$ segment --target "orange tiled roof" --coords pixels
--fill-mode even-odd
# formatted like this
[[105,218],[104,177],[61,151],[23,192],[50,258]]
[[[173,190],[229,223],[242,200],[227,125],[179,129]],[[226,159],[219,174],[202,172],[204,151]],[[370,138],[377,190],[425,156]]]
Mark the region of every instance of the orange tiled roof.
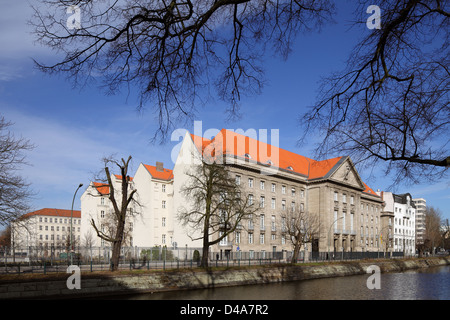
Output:
[[[340,160],[344,160],[344,156],[325,160],[317,161],[289,151],[228,130],[223,129],[211,140],[191,134],[192,139],[194,144],[203,155],[214,157],[220,154],[225,155],[232,155],[237,157],[248,158],[259,163],[272,166],[299,174],[305,177],[309,180],[324,178],[331,173]],[[377,194],[365,184],[366,188],[364,192],[377,196]]]
[[365,187],[365,188],[364,192],[375,196],[380,197],[375,191],[374,193],[374,190],[370,188],[367,184],[363,182]]
[[93,183],[94,186],[100,194],[105,195],[109,194],[109,185],[104,183],[94,182]]
[[[115,177],[120,180],[123,178],[121,177],[123,176],[119,175],[114,174]],[[130,179],[131,182],[133,179],[133,177],[129,177]]]
[[[25,214],[24,217],[27,217],[37,215],[47,216],[66,217],[71,217],[71,210],[62,209],[50,208],[44,208],[39,210]],[[73,217],[76,218],[81,218],[81,211],[77,210],[73,210]]]
[[145,167],[148,171],[152,177],[157,179],[164,180],[169,181],[167,180],[172,180],[174,176],[173,175],[173,170],[163,168],[163,171],[157,171],[156,166],[148,165],[144,164]]

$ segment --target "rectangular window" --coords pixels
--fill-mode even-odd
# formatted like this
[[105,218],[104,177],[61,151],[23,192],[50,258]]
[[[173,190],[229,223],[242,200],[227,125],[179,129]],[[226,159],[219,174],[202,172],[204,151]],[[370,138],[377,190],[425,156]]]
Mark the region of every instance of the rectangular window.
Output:
[[248,199],[248,203],[249,205],[253,205],[253,195],[251,194],[249,194]]
[[165,193],[166,191],[166,185],[164,184],[162,184],[162,192]]
[[260,234],[260,244],[264,244],[264,242],[265,234]]
[[166,206],[166,201],[164,200],[162,200],[162,208],[164,208],[165,210]]
[[253,233],[248,233],[248,242],[249,244],[253,244]]
[[271,207],[272,209],[276,209],[276,200],[277,199],[273,198],[271,200]]
[[265,189],[265,181],[260,181],[260,189],[263,190]]
[[273,183],[271,185],[271,191],[274,192],[276,191],[276,185],[277,184]]
[[286,186],[282,186],[282,194],[286,194]]
[[249,178],[248,181],[248,187],[253,188],[253,178]]
[[241,233],[242,232],[238,231],[235,233],[235,242],[238,244],[240,244]]
[[236,174],[235,181],[236,185],[240,185],[241,180],[241,176],[237,175]]
[[334,192],[334,201],[338,201],[338,192]]
[[260,196],[260,208],[264,208],[265,206],[265,197],[264,196]]

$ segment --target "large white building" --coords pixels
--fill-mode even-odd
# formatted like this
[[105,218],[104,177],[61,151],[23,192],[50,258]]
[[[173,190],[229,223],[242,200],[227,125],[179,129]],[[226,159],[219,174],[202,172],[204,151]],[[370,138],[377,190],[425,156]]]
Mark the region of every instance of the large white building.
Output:
[[[129,212],[125,226],[124,246],[135,247],[171,246],[173,239],[173,229],[171,217],[171,210],[173,191],[173,175],[172,170],[163,168],[163,163],[157,162],[155,166],[140,164],[134,176],[130,180],[131,188],[137,190],[135,197],[136,202],[131,204],[128,208]],[[108,198],[110,190],[108,184],[92,181],[81,196],[81,210],[82,242],[85,246],[102,247],[109,244],[98,237],[92,224],[93,220],[98,230],[108,234],[113,228],[114,223],[111,219],[113,210],[111,202]],[[112,174],[111,178],[116,194],[116,200],[120,202],[121,176]]]
[[[75,248],[80,245],[81,225],[81,211],[50,208],[45,208],[28,213],[16,221],[11,224],[12,229],[11,244],[14,248],[15,252],[27,253],[27,257],[35,255],[49,257],[53,256],[58,258],[61,253],[66,252],[70,247],[70,235],[72,235],[72,244]],[[69,231],[72,226],[72,233]]]
[[406,256],[415,255],[416,235],[416,208],[411,196],[409,193],[396,195],[391,192],[383,192],[379,192],[385,204],[383,211],[385,214],[389,215],[389,224],[393,240],[392,247],[394,252],[402,252]]

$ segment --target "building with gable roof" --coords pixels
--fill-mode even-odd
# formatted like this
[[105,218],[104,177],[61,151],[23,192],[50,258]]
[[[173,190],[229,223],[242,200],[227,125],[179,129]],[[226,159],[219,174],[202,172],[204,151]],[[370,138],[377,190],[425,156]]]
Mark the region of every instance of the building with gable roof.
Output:
[[[169,214],[171,207],[173,176],[172,170],[164,168],[162,162],[157,162],[155,166],[140,163],[134,177],[130,177],[132,188],[138,190],[134,198],[137,203],[131,203],[128,208],[129,212],[125,226],[124,247],[152,247],[156,245],[170,245],[172,234],[169,230],[170,226]],[[107,247],[111,244],[98,237],[90,220],[94,220],[96,227],[107,233],[109,228],[113,228],[114,224],[111,220],[113,209],[109,196],[110,189],[107,183],[97,182],[91,182],[84,192],[81,197],[82,227],[82,242],[85,246],[98,247]],[[116,195],[116,201],[120,202],[121,186],[121,175],[111,175]]]
[[387,236],[389,233],[389,238],[391,242],[392,252],[400,252],[406,256],[414,255],[417,240],[416,237],[416,205],[412,198],[411,194],[407,193],[403,194],[395,194],[391,192],[383,191],[379,193],[382,198],[384,203],[383,216],[389,216],[388,224],[383,227],[383,234]]
[[[258,216],[223,242],[213,247],[212,251],[229,254],[238,251],[250,252],[250,257],[257,255],[263,258],[275,253],[288,252],[292,251],[292,245],[286,240],[286,236],[279,227],[282,211],[294,206],[317,215],[320,221],[319,234],[306,249],[318,255],[327,253],[344,255],[350,252],[383,252],[379,239],[381,227],[382,198],[361,180],[350,158],[346,156],[317,161],[266,143],[252,137],[229,130],[222,129],[214,138],[208,139],[191,134],[187,131],[180,145],[180,150],[174,168],[174,184],[173,209],[176,213],[179,207],[189,206],[190,199],[185,199],[180,191],[188,178],[185,172],[192,166],[198,164],[202,157],[212,158],[226,166],[230,172],[248,193],[258,200],[262,209]],[[191,238],[199,235],[197,230],[187,230],[178,222],[174,220],[174,238],[179,246],[199,246],[199,242],[192,242]]]

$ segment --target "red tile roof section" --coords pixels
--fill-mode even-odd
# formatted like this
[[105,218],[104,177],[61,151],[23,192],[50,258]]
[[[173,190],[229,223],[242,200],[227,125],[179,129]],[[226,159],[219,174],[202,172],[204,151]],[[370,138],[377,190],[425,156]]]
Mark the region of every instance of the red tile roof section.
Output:
[[374,190],[372,189],[363,182],[365,187],[367,188],[363,191],[366,193],[376,196],[381,198],[381,196],[379,196],[376,192],[372,191]]
[[[305,176],[309,179],[316,179],[325,177],[343,157],[338,157],[325,160],[317,161],[286,150],[228,130],[223,129],[211,140],[191,134],[194,144],[203,155],[214,157],[219,154],[243,157],[248,154],[251,160],[256,161],[262,164],[267,164],[270,159],[271,165],[286,170],[290,170]],[[379,196],[371,189],[366,185],[364,192],[377,196]]]
[[[119,175],[114,174],[114,176],[117,177],[115,178],[120,180],[123,178],[121,177],[123,176]],[[131,182],[133,179],[133,177],[129,177],[130,179]]]
[[109,193],[109,185],[104,183],[94,182],[93,183],[94,186],[100,194],[104,195],[108,195]]
[[[37,215],[47,216],[64,217],[71,217],[71,210],[62,209],[50,208],[44,208],[39,210],[25,214],[24,217],[27,217]],[[73,217],[76,218],[81,218],[81,211],[77,210],[73,210]]]
[[174,175],[173,174],[173,170],[168,169],[164,168],[163,171],[158,171],[156,170],[156,166],[153,166],[144,164],[145,168],[148,170],[152,177],[157,179],[164,180],[168,181],[173,179]]

